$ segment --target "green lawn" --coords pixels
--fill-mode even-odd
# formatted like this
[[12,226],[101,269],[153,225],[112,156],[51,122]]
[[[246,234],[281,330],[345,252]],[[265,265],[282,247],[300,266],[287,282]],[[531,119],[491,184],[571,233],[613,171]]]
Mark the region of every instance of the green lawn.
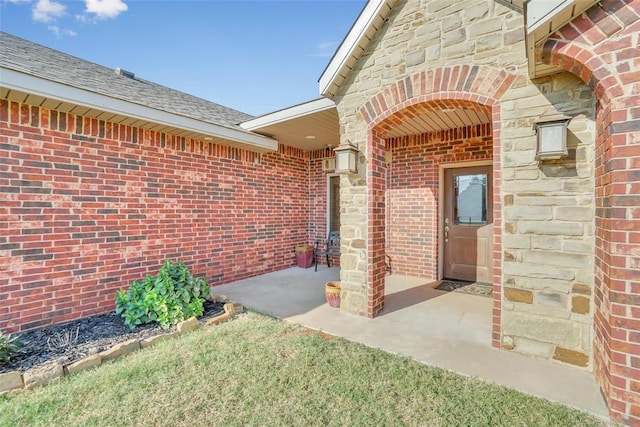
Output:
[[0,426],[138,425],[195,426],[212,425],[251,426],[384,426],[405,425],[428,426],[586,426],[604,425],[598,420],[587,414],[507,389],[424,365],[407,358],[390,354],[254,313],[244,313],[232,321],[167,341],[91,371],[72,376],[45,387],[0,398]]

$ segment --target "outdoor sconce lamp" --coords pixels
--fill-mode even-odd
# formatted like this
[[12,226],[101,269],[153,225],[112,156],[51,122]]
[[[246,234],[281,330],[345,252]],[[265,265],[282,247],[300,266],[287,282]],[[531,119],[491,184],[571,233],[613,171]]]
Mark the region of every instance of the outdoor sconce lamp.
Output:
[[359,152],[358,147],[357,147],[348,141],[346,143],[342,143],[334,149],[336,155],[335,170],[336,173],[357,173],[357,167]]
[[537,148],[536,159],[541,160],[546,160],[561,159],[568,156],[567,145],[566,146],[568,121],[572,118],[561,113],[552,115],[544,115],[535,120],[535,126],[537,137]]

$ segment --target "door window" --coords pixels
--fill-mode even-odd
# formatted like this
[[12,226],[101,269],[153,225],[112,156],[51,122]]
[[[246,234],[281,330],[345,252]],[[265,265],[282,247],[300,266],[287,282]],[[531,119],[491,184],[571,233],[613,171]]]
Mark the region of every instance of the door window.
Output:
[[457,225],[483,225],[487,224],[487,174],[474,174],[472,175],[457,175],[454,182],[455,192],[454,218]]

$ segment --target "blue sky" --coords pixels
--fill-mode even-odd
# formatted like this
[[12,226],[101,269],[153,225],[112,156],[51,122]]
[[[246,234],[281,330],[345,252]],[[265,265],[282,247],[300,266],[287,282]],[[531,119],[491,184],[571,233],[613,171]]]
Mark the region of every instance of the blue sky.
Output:
[[0,30],[110,68],[119,67],[135,73],[137,77],[156,82],[253,115],[260,115],[320,97],[317,80],[365,4],[366,0],[318,1],[228,1],[86,0],[82,1],[40,0],[0,0]]

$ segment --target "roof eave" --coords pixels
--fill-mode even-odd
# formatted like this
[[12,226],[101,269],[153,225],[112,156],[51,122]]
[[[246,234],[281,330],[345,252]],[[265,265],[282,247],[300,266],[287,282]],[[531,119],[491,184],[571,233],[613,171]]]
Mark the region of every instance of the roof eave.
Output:
[[596,4],[600,0],[528,0],[524,2],[525,35],[526,55],[527,55],[529,76],[534,79],[562,71],[560,68],[548,65],[544,65],[536,61],[535,54],[536,47],[541,45],[554,33]]
[[385,20],[389,14],[397,0],[370,0],[366,5],[320,77],[319,82],[319,89],[321,96],[330,97],[334,96],[337,89],[348,73],[349,58],[353,58],[357,60],[364,49],[368,41],[365,36],[374,23]]
[[321,98],[281,110],[258,117],[239,124],[244,129],[251,131],[263,128],[272,125],[284,122],[315,113],[327,110],[336,107],[333,100],[325,98]]
[[263,152],[276,151],[278,147],[278,140],[246,131],[238,130],[206,122],[133,103],[38,77],[0,66],[1,79],[0,86],[8,89],[29,93],[45,98],[49,98],[115,114],[127,116],[132,118],[177,128],[218,139],[227,140],[240,145],[248,150]]

